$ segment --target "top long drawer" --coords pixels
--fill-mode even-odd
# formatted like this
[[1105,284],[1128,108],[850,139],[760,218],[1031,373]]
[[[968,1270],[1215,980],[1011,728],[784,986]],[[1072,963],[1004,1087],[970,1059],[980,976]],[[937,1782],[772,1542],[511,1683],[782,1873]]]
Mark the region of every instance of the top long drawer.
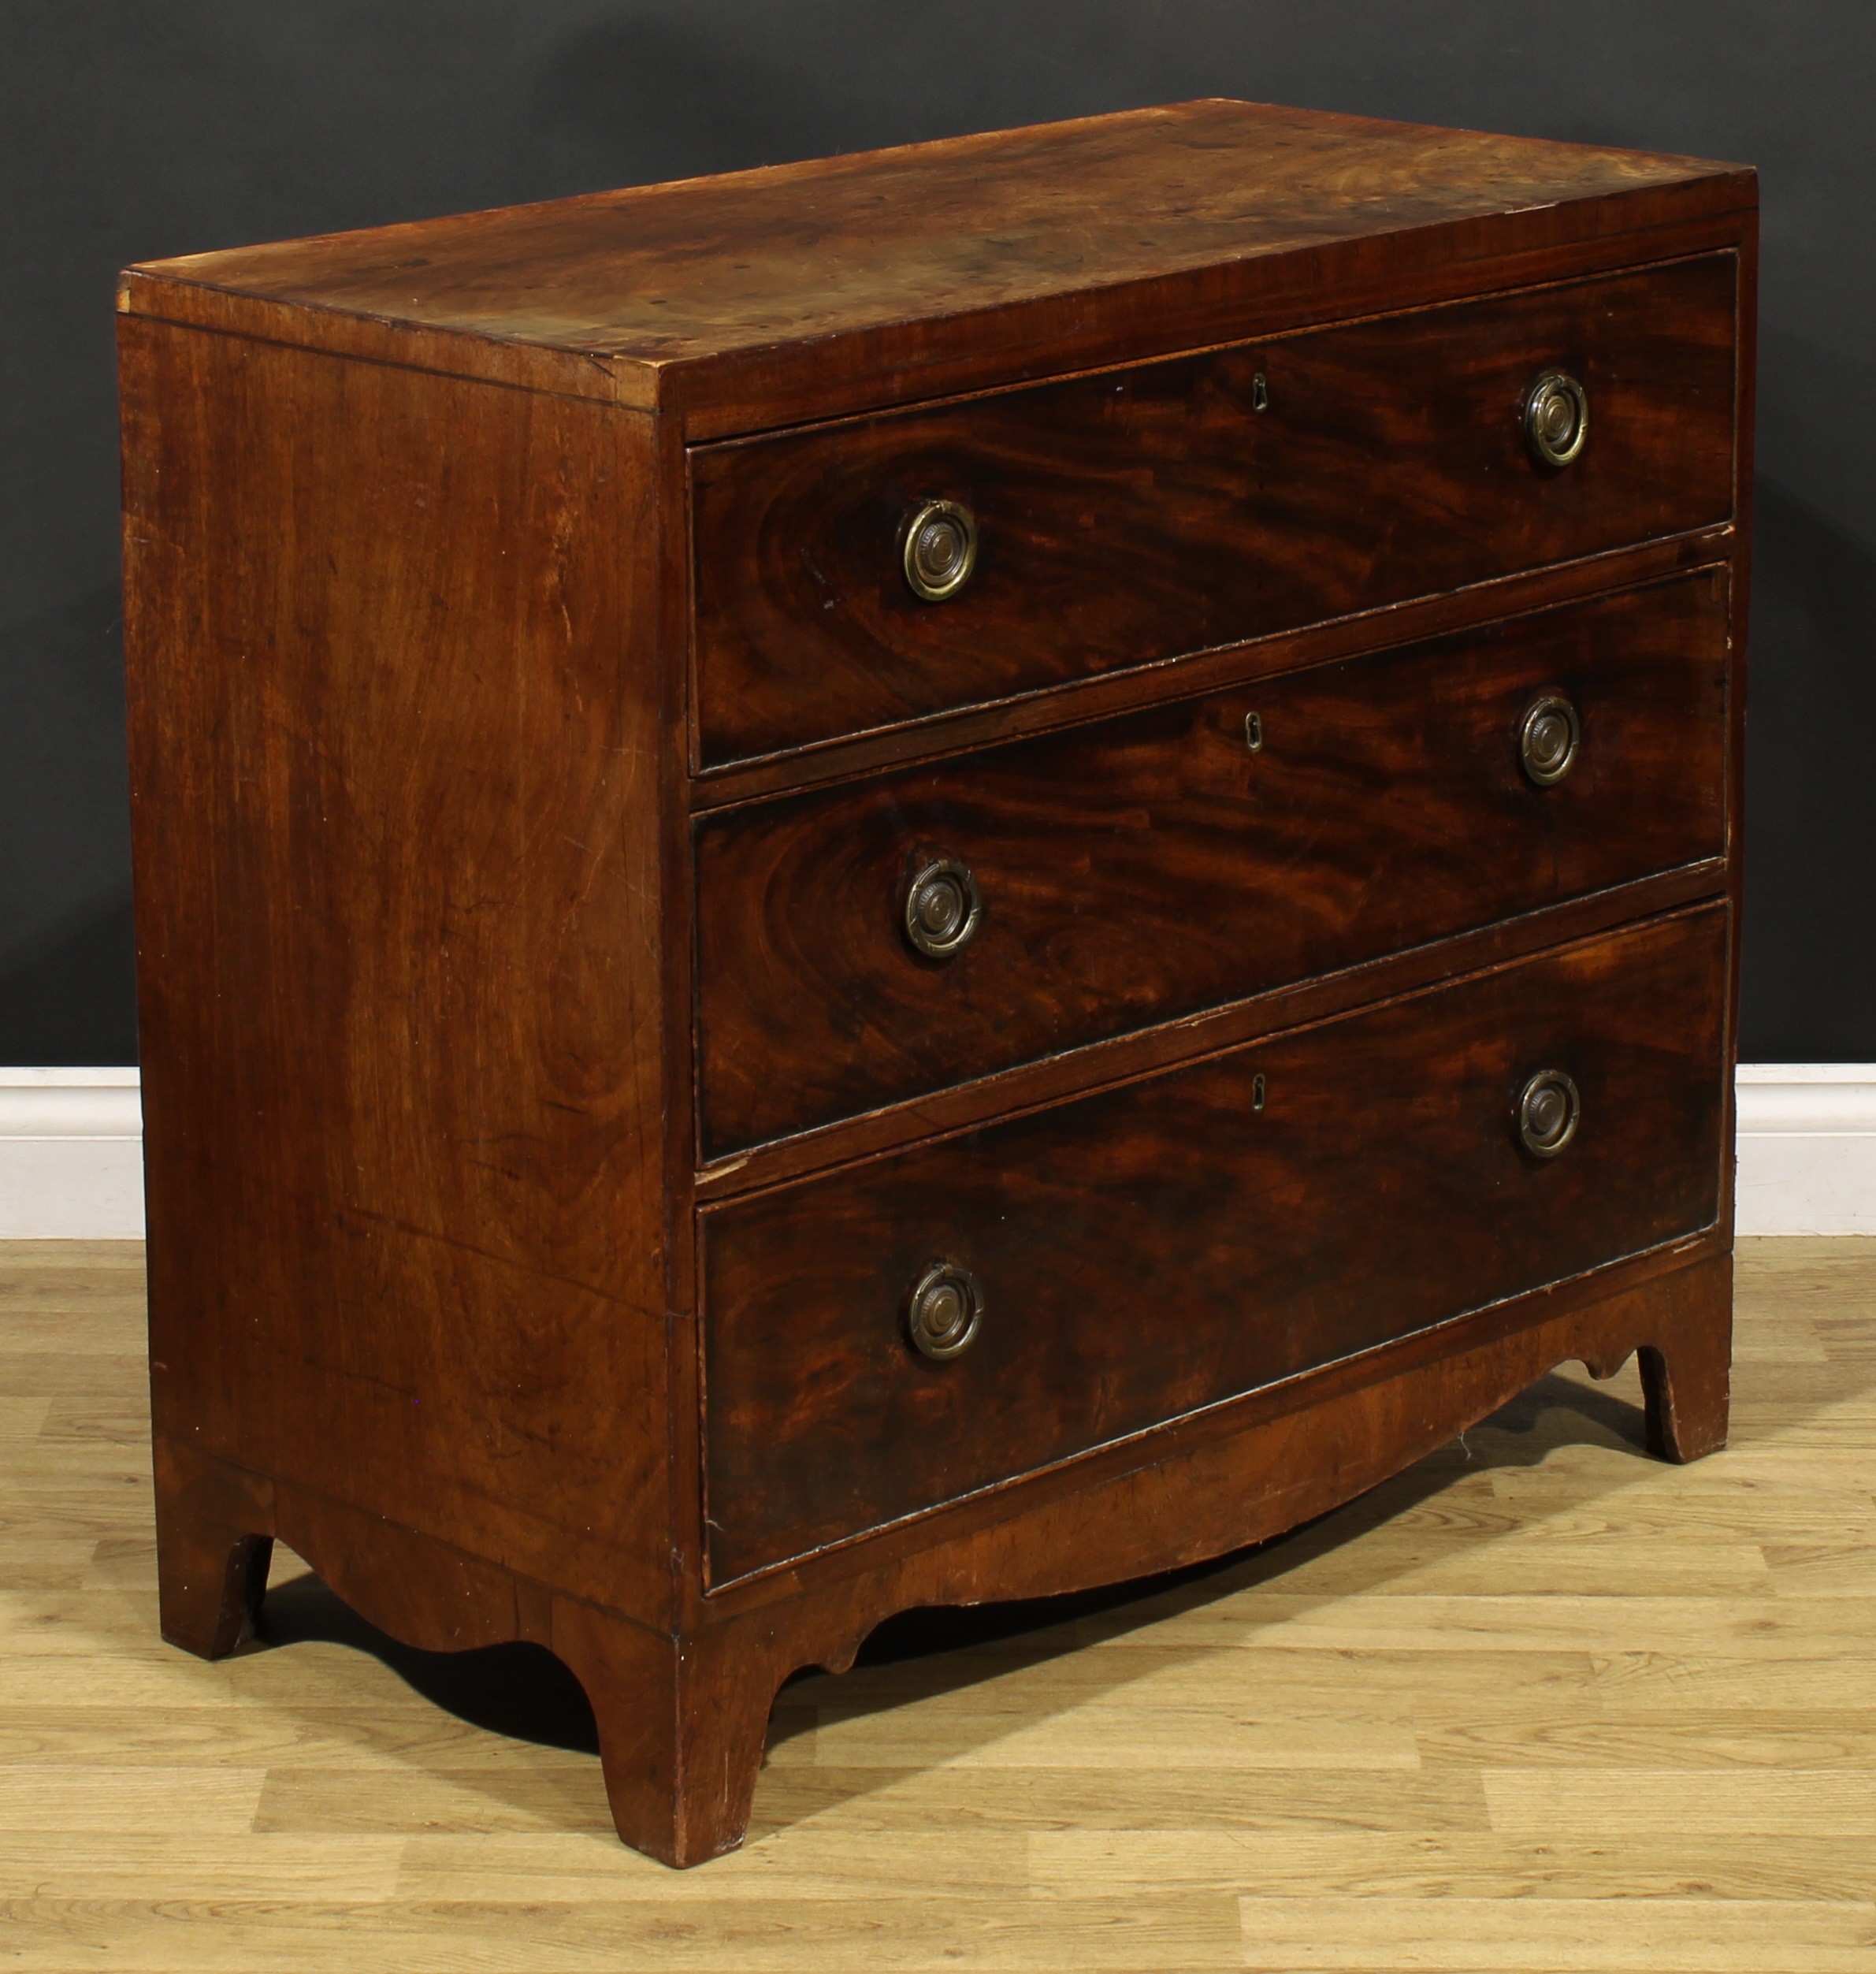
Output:
[[[697,753],[705,769],[871,730],[1725,522],[1733,509],[1737,257],[1721,252],[1616,275],[1395,315],[950,404],[693,450]],[[965,511],[975,534],[968,578],[940,601],[914,593],[913,577],[942,589],[945,556],[963,537],[942,524],[936,559],[908,574],[908,525],[934,501]],[[1566,464],[1544,463],[1529,426],[1533,387],[1553,375],[1581,385],[1588,414],[1580,449]],[[1547,392],[1563,451],[1573,440],[1568,391]]]

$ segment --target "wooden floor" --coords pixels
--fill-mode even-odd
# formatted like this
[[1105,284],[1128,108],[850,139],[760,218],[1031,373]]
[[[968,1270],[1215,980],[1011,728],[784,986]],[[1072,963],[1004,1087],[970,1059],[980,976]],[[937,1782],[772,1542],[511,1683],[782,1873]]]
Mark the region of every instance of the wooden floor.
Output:
[[439,1660],[403,1651],[361,1625],[291,1556],[277,1560],[267,1648],[210,1667],[157,1639],[137,1249],[68,1244],[0,1247],[0,1966],[26,1969],[871,1969],[1752,1970],[1752,1974],[1876,1970],[1876,1242],[1778,1240],[1743,1249],[1733,1448],[1687,1470],[1655,1464],[1640,1452],[1633,1367],[1606,1387],[1565,1374],[1384,1489],[1286,1543],[1129,1599],[901,1622],[847,1678],[804,1678],[782,1696],[745,1851],[682,1875],[624,1852],[611,1834],[585,1704],[554,1661],[525,1647]]

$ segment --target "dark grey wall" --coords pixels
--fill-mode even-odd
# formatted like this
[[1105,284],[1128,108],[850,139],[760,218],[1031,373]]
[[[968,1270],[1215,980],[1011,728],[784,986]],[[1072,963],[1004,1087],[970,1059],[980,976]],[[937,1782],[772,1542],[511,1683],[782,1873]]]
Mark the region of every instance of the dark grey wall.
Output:
[[1760,522],[1754,634],[1744,1053],[1758,1059],[1876,1059],[1876,916],[1868,868],[1876,844],[1876,521],[1866,425],[1876,389],[1876,147],[1867,95],[1876,69],[1876,8],[1858,0],[954,0],[923,10],[874,0],[300,0],[291,9],[238,0],[7,0],[0,12],[0,1061],[30,1065],[134,1059],[117,606],[111,293],[126,261],[1213,93],[1697,154],[1759,165],[1764,202]]

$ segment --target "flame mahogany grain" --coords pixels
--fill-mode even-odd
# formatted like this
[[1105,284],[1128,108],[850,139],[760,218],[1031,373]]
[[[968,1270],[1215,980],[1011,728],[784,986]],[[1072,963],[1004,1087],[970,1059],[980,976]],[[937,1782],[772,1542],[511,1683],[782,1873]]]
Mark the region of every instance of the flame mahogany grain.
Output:
[[[1722,522],[1733,509],[1737,258],[1721,253],[1631,274],[1402,315],[949,406],[697,450],[692,459],[697,578],[697,745],[704,768],[1003,698]],[[967,504],[979,523],[978,566],[965,587],[945,604],[921,603],[905,581],[896,544],[908,514],[937,496]],[[1520,407],[1536,376],[1561,366],[1588,389],[1592,440],[1570,470],[1540,468],[1527,452]],[[1254,409],[1254,380],[1268,376],[1269,410]]]
[[[1726,909],[1718,904],[1113,1090],[708,1211],[704,1217],[708,1559],[712,1582],[728,1581],[1480,1307],[1711,1226],[1718,1214]],[[987,1306],[977,1340],[954,1362],[929,1363],[906,1340],[906,1292],[933,1259],[959,1262],[981,1280]],[[1584,1117],[1573,1142],[1555,1160],[1534,1158],[1517,1140],[1515,1102],[1526,1077],[1546,1067],[1566,1070],[1581,1089]]]
[[[822,792],[738,809],[697,827],[700,1142],[708,1158],[1127,1031],[1721,854],[1725,845],[1728,626],[1724,571],[1714,571],[1431,644],[1367,656]],[[961,952],[934,964],[904,936],[901,904],[915,868],[941,853],[970,867],[985,899],[979,928]],[[1543,693],[1568,693],[1584,725],[1579,757],[1560,783],[1539,789],[1521,771],[1515,739],[1522,713]],[[1262,721],[1261,750],[1246,750],[1246,716]]]
[[[841,1667],[893,1612],[1104,1583],[1221,1553],[1314,1517],[1427,1452],[1570,1356],[1607,1373],[1639,1349],[1656,1450],[1692,1459],[1725,1440],[1756,193],[1750,172],[1700,162],[1209,102],[132,269],[121,293],[126,600],[161,1616],[165,1637],[214,1657],[251,1630],[278,1537],[387,1631],[439,1650],[526,1638],[559,1653],[587,1687],[620,1835],[675,1865],[741,1842],[774,1692],[798,1665]],[[948,976],[900,976],[871,914],[920,846],[958,833],[990,883],[983,941]],[[879,575],[885,516],[942,469],[983,511],[982,585],[920,617]],[[905,1270],[956,1244],[992,1290],[982,1344],[947,1368],[910,1362],[897,1336]],[[1593,428],[1584,460],[1546,480],[1518,437],[1528,372],[1555,361],[1587,374]],[[1581,697],[1582,767],[1543,797],[1515,781],[1510,723],[1540,685]],[[1581,1142],[1540,1170],[1508,1136],[1521,1076],[1555,1062],[1584,1088]],[[1254,762],[1231,743],[1247,708],[1266,720]],[[1256,897],[1262,940],[1220,901]]]

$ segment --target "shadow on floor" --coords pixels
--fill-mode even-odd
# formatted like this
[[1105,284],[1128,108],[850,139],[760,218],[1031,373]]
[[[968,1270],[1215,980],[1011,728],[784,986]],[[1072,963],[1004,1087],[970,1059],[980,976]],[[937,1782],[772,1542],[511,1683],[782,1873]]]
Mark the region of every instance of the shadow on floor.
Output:
[[314,1574],[306,1573],[269,1587],[257,1637],[249,1651],[316,1641],[344,1645],[376,1657],[420,1695],[465,1723],[518,1741],[597,1755],[597,1731],[584,1691],[573,1673],[547,1649],[528,1643],[511,1643],[453,1653],[424,1652],[403,1645],[359,1616]]
[[[818,1707],[834,1699],[854,1715],[958,1691],[1009,1671],[1014,1664],[1035,1665],[1079,1648],[1075,1621],[1101,1614],[1123,1633],[1165,1617],[1169,1598],[1184,1608],[1276,1580],[1307,1557],[1348,1542],[1441,1493],[1459,1474],[1536,1463],[1559,1444],[1597,1444],[1645,1455],[1641,1411],[1618,1394],[1556,1374],[1540,1381],[1454,1444],[1329,1515],[1274,1541],[1167,1574],[1075,1594],[1032,1600],[908,1612],[882,1623],[864,1646],[856,1667],[897,1667],[889,1690],[869,1694],[864,1678],[845,1685],[815,1669],[803,1670],[785,1688],[770,1726],[769,1753],[814,1726]],[[256,1645],[262,1649],[316,1641],[341,1645],[374,1656],[423,1697],[474,1727],[544,1747],[597,1754],[596,1729],[583,1691],[573,1674],[543,1647],[515,1643],[451,1654],[422,1652],[401,1644],[360,1618],[316,1576],[307,1573],[269,1588]],[[856,1777],[841,1793],[858,1795],[869,1785]],[[1115,1657],[1116,1684],[1124,1683],[1124,1658]],[[480,1779],[499,1794],[499,1774]],[[1387,1567],[1376,1553],[1377,1582]]]

